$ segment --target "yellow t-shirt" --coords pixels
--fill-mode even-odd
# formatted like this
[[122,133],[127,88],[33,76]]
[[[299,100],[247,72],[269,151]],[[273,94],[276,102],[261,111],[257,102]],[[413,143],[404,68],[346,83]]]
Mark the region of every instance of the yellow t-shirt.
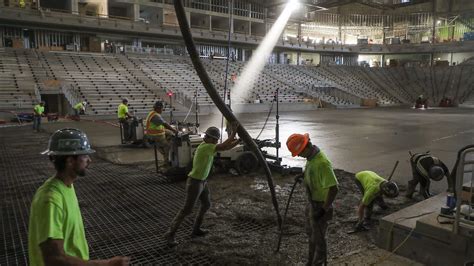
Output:
[[305,168],[304,177],[304,181],[305,185],[309,188],[311,195],[312,201],[324,202],[326,201],[328,192],[330,187],[339,185],[333,170],[331,163],[324,153],[321,150],[315,157],[307,161]]
[[191,171],[188,176],[198,180],[206,180],[209,174],[212,167],[213,162],[216,151],[216,144],[202,142],[197,148],[193,160],[193,167]]
[[380,184],[386,180],[374,172],[370,171],[361,171],[356,174],[356,178],[361,184],[364,190],[364,194],[362,200],[362,204],[366,206],[367,206],[376,198],[380,191]]
[[30,211],[28,238],[29,259],[30,265],[44,265],[41,249],[39,245],[48,239],[64,240],[63,250],[67,255],[79,258],[83,260],[89,260],[89,250],[87,241],[85,237],[83,222],[76,194],[73,186],[67,187],[61,180],[51,177],[37,190],[33,198]]
[[117,110],[118,117],[119,119],[126,118],[126,114],[128,113],[128,106],[122,103],[118,106],[118,112]]

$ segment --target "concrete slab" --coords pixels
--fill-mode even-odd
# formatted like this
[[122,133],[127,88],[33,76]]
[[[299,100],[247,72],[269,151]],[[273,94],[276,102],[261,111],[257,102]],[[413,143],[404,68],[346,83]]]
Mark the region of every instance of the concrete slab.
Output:
[[[291,157],[284,144],[288,136],[295,132],[309,133],[313,142],[322,148],[337,168],[352,172],[357,172],[363,170],[371,170],[377,172],[383,176],[389,174],[395,161],[399,159],[400,163],[394,177],[395,181],[405,184],[411,177],[408,151],[420,152],[429,150],[445,162],[450,169],[453,167],[458,151],[463,146],[474,143],[474,109],[460,108],[452,108],[430,109],[422,111],[408,108],[378,108],[374,109],[328,109],[311,111],[285,112],[280,112],[280,140],[283,144],[280,152],[284,164],[295,166],[301,166],[305,164],[305,159]],[[119,129],[107,124],[82,121],[66,123],[50,123],[43,126],[49,131],[67,126],[81,128],[88,134],[94,147],[120,146]],[[262,129],[268,113],[254,113],[252,114],[238,114],[239,119],[252,136],[256,137]],[[211,125],[221,127],[221,115],[216,114],[207,116],[200,116],[201,132]],[[260,139],[270,139],[275,137],[275,119],[273,113],[270,117],[266,126],[262,132]],[[432,182],[431,189],[432,193],[438,193],[447,189],[447,182],[443,180],[439,182]],[[194,122],[193,113],[187,121]],[[144,157],[149,156],[147,151],[143,151],[146,155],[136,154]],[[176,119],[183,120],[182,116]]]
[[445,222],[449,222],[454,220],[438,216],[440,208],[446,204],[446,194],[445,192],[433,197],[391,214],[381,219],[379,225],[379,235],[376,243],[379,247],[427,265],[463,265],[467,262],[474,261],[474,238],[453,233],[453,225]]

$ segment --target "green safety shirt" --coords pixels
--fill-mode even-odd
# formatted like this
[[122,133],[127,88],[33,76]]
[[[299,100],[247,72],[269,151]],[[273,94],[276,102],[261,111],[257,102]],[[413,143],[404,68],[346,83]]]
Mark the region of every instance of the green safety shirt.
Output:
[[83,222],[76,194],[73,185],[67,187],[61,180],[51,177],[37,190],[33,198],[30,211],[28,244],[30,265],[44,265],[40,244],[44,242],[48,239],[63,240],[64,242],[63,248],[66,255],[76,257],[85,260],[89,260],[89,250],[87,241],[85,237]]
[[313,201],[322,202],[326,201],[328,192],[330,187],[339,185],[331,164],[331,163],[325,154],[321,151],[315,156],[306,162],[305,170],[304,175],[304,183],[309,189]]
[[34,106],[35,115],[42,115],[44,112],[44,106],[42,106],[39,104],[38,104]]
[[362,171],[355,174],[356,178],[361,184],[364,190],[364,194],[362,200],[362,204],[366,206],[367,206],[379,195],[380,191],[380,184],[386,180],[374,172],[372,171]]
[[206,180],[209,174],[212,167],[213,162],[216,151],[216,144],[202,142],[197,148],[193,160],[193,167],[191,171],[188,176],[198,180]]
[[84,108],[84,106],[82,102],[77,103],[74,107],[74,109],[79,110],[85,109]]
[[120,105],[119,103],[117,114],[118,114],[118,118],[121,119],[125,119],[126,117],[127,112],[128,114],[128,106],[122,103]]

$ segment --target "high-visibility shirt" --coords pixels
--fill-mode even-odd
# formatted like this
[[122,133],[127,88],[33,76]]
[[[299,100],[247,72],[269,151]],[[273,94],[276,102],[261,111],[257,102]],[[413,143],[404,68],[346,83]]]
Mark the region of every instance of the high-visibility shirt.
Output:
[[191,171],[188,176],[194,179],[201,180],[205,180],[207,179],[213,164],[214,158],[216,151],[216,144],[202,142],[197,148],[193,160],[193,167]]
[[330,161],[322,151],[319,151],[317,155],[313,158],[307,161],[306,164],[304,174],[304,183],[308,188],[311,194],[312,201],[322,202],[326,201],[329,188],[339,185]]
[[[155,111],[151,111],[148,115],[146,119],[145,130],[145,135],[150,136],[163,136],[165,135],[165,131],[164,122],[160,114]],[[160,123],[155,123],[154,121],[155,119],[159,119]]]
[[76,194],[73,185],[69,187],[64,184],[61,180],[51,177],[37,190],[32,200],[29,219],[28,238],[29,265],[44,265],[40,244],[49,239],[59,240],[63,240],[63,248],[66,255],[78,258],[84,260],[89,260],[89,249],[85,234],[83,222]]
[[446,176],[449,172],[448,168],[444,165],[444,163],[436,157],[431,155],[428,153],[417,153],[419,154],[414,154],[411,158],[412,163],[414,163],[416,170],[417,173],[428,180],[430,177],[429,172],[430,168],[434,166],[438,166],[442,167],[445,172]]
[[74,107],[74,109],[79,110],[83,110],[84,108],[84,106],[82,102],[77,103]]
[[363,187],[364,193],[362,200],[362,204],[366,206],[368,206],[380,193],[380,184],[386,180],[374,172],[372,171],[362,171],[360,172],[359,172],[355,175],[357,180],[361,183],[362,187]]
[[44,112],[44,106],[42,106],[39,104],[38,104],[34,106],[35,115],[42,115]]
[[117,114],[118,114],[118,118],[121,119],[125,119],[126,117],[127,112],[128,114],[128,106],[122,103],[120,105],[119,103]]

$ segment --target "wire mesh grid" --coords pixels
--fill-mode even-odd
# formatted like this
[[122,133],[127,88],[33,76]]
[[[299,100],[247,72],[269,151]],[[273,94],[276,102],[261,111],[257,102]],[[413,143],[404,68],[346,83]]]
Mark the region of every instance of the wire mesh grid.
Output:
[[[86,177],[79,179],[74,185],[80,205],[89,246],[91,259],[106,258],[119,255],[130,256],[132,264],[213,264],[212,258],[205,254],[180,254],[166,246],[163,236],[171,220],[181,206],[184,189],[184,185],[165,182],[163,177],[133,167],[119,166],[94,158]],[[36,190],[54,171],[52,165],[39,152],[46,147],[47,136],[43,134],[17,133],[7,132],[14,129],[2,129],[2,138],[0,138],[0,217],[0,265],[28,265],[28,215],[32,198]],[[177,240],[181,241],[190,239],[192,219],[187,218],[177,236]]]

